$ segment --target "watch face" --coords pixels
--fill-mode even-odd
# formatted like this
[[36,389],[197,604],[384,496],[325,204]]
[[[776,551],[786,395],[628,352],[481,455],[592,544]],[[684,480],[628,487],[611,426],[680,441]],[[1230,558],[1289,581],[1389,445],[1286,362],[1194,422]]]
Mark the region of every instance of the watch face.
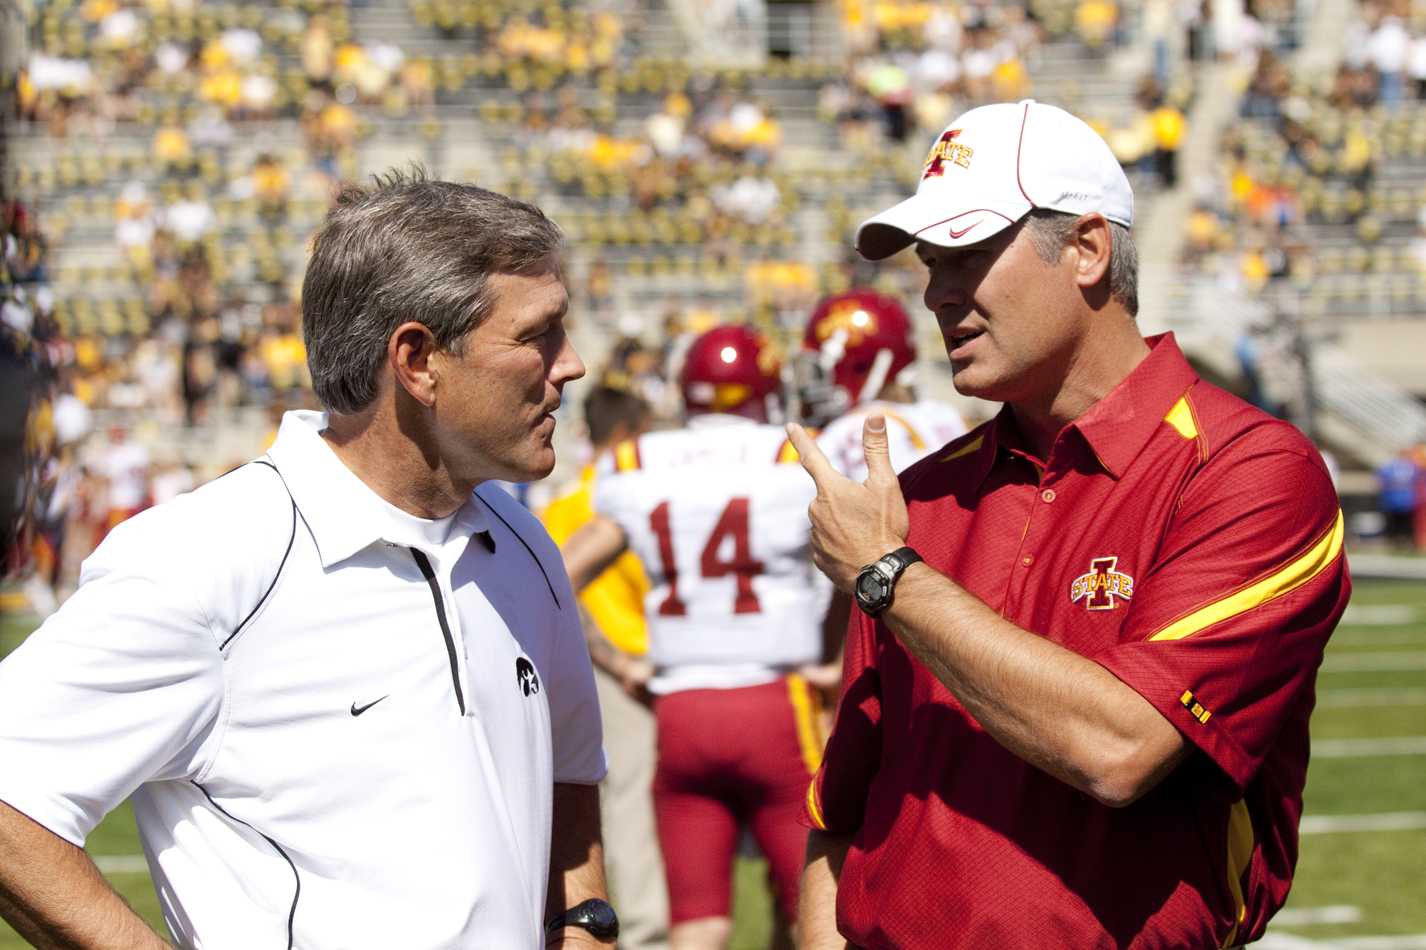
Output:
[[614,911],[611,906],[605,903],[601,904],[593,908],[590,931],[601,938],[611,937],[618,933],[618,921]]
[[859,602],[864,605],[875,606],[885,596],[886,590],[885,581],[873,570],[868,569],[863,571],[858,577],[855,587],[855,594]]

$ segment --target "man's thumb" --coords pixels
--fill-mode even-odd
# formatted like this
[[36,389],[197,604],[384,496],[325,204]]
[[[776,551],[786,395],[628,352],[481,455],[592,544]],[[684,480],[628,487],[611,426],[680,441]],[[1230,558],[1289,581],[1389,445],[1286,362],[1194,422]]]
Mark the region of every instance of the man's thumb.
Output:
[[889,478],[895,481],[895,473],[889,457],[889,445],[885,417],[879,414],[866,417],[863,434],[864,452],[868,471],[868,481]]

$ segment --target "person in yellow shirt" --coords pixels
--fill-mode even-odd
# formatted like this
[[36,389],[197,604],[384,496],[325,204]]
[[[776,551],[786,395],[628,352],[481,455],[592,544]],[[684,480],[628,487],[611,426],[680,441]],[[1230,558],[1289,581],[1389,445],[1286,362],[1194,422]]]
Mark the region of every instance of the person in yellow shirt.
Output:
[[[579,594],[603,717],[605,745],[609,771],[601,787],[605,861],[611,888],[620,909],[620,947],[636,950],[661,950],[667,946],[668,906],[652,804],[651,787],[655,761],[654,723],[646,686],[653,669],[644,656],[648,643],[642,603],[650,585],[636,556],[627,551]],[[595,463],[603,453],[647,430],[652,416],[648,403],[626,389],[600,384],[588,394],[582,406],[594,455],[582,470],[577,487],[555,500],[538,514],[555,542],[561,545],[593,517]]]

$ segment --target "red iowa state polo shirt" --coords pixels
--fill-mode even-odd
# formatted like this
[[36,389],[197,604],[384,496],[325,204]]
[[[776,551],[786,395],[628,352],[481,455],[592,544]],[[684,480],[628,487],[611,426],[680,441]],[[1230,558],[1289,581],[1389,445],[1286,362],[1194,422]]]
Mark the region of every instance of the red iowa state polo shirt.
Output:
[[838,885],[838,924],[851,942],[864,947],[1213,947],[1255,939],[1285,898],[1295,862],[1315,673],[1350,592],[1338,500],[1317,451],[1296,429],[1201,381],[1168,335],[1150,339],[1151,353],[1110,395],[1060,433],[1044,464],[1026,454],[1010,410],[909,469],[901,478],[913,525],[907,540],[928,562],[1015,623],[1100,663],[1150,701],[1197,750],[1134,805],[1114,810],[1022,761],[987,735],[946,689],[879,624],[856,611],[849,627],[842,700],[824,762],[808,793],[805,821],[811,826],[855,835]]

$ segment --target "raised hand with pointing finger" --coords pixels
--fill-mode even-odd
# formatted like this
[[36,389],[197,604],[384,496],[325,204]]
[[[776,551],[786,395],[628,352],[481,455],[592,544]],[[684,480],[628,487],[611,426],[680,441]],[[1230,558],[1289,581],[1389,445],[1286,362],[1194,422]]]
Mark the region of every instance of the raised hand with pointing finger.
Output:
[[808,509],[814,562],[840,591],[851,593],[860,569],[903,545],[908,531],[908,514],[897,476],[890,463],[885,418],[879,414],[867,417],[863,433],[868,476],[864,483],[858,483],[838,473],[805,429],[793,422],[786,429],[805,469],[817,485],[817,496]]

